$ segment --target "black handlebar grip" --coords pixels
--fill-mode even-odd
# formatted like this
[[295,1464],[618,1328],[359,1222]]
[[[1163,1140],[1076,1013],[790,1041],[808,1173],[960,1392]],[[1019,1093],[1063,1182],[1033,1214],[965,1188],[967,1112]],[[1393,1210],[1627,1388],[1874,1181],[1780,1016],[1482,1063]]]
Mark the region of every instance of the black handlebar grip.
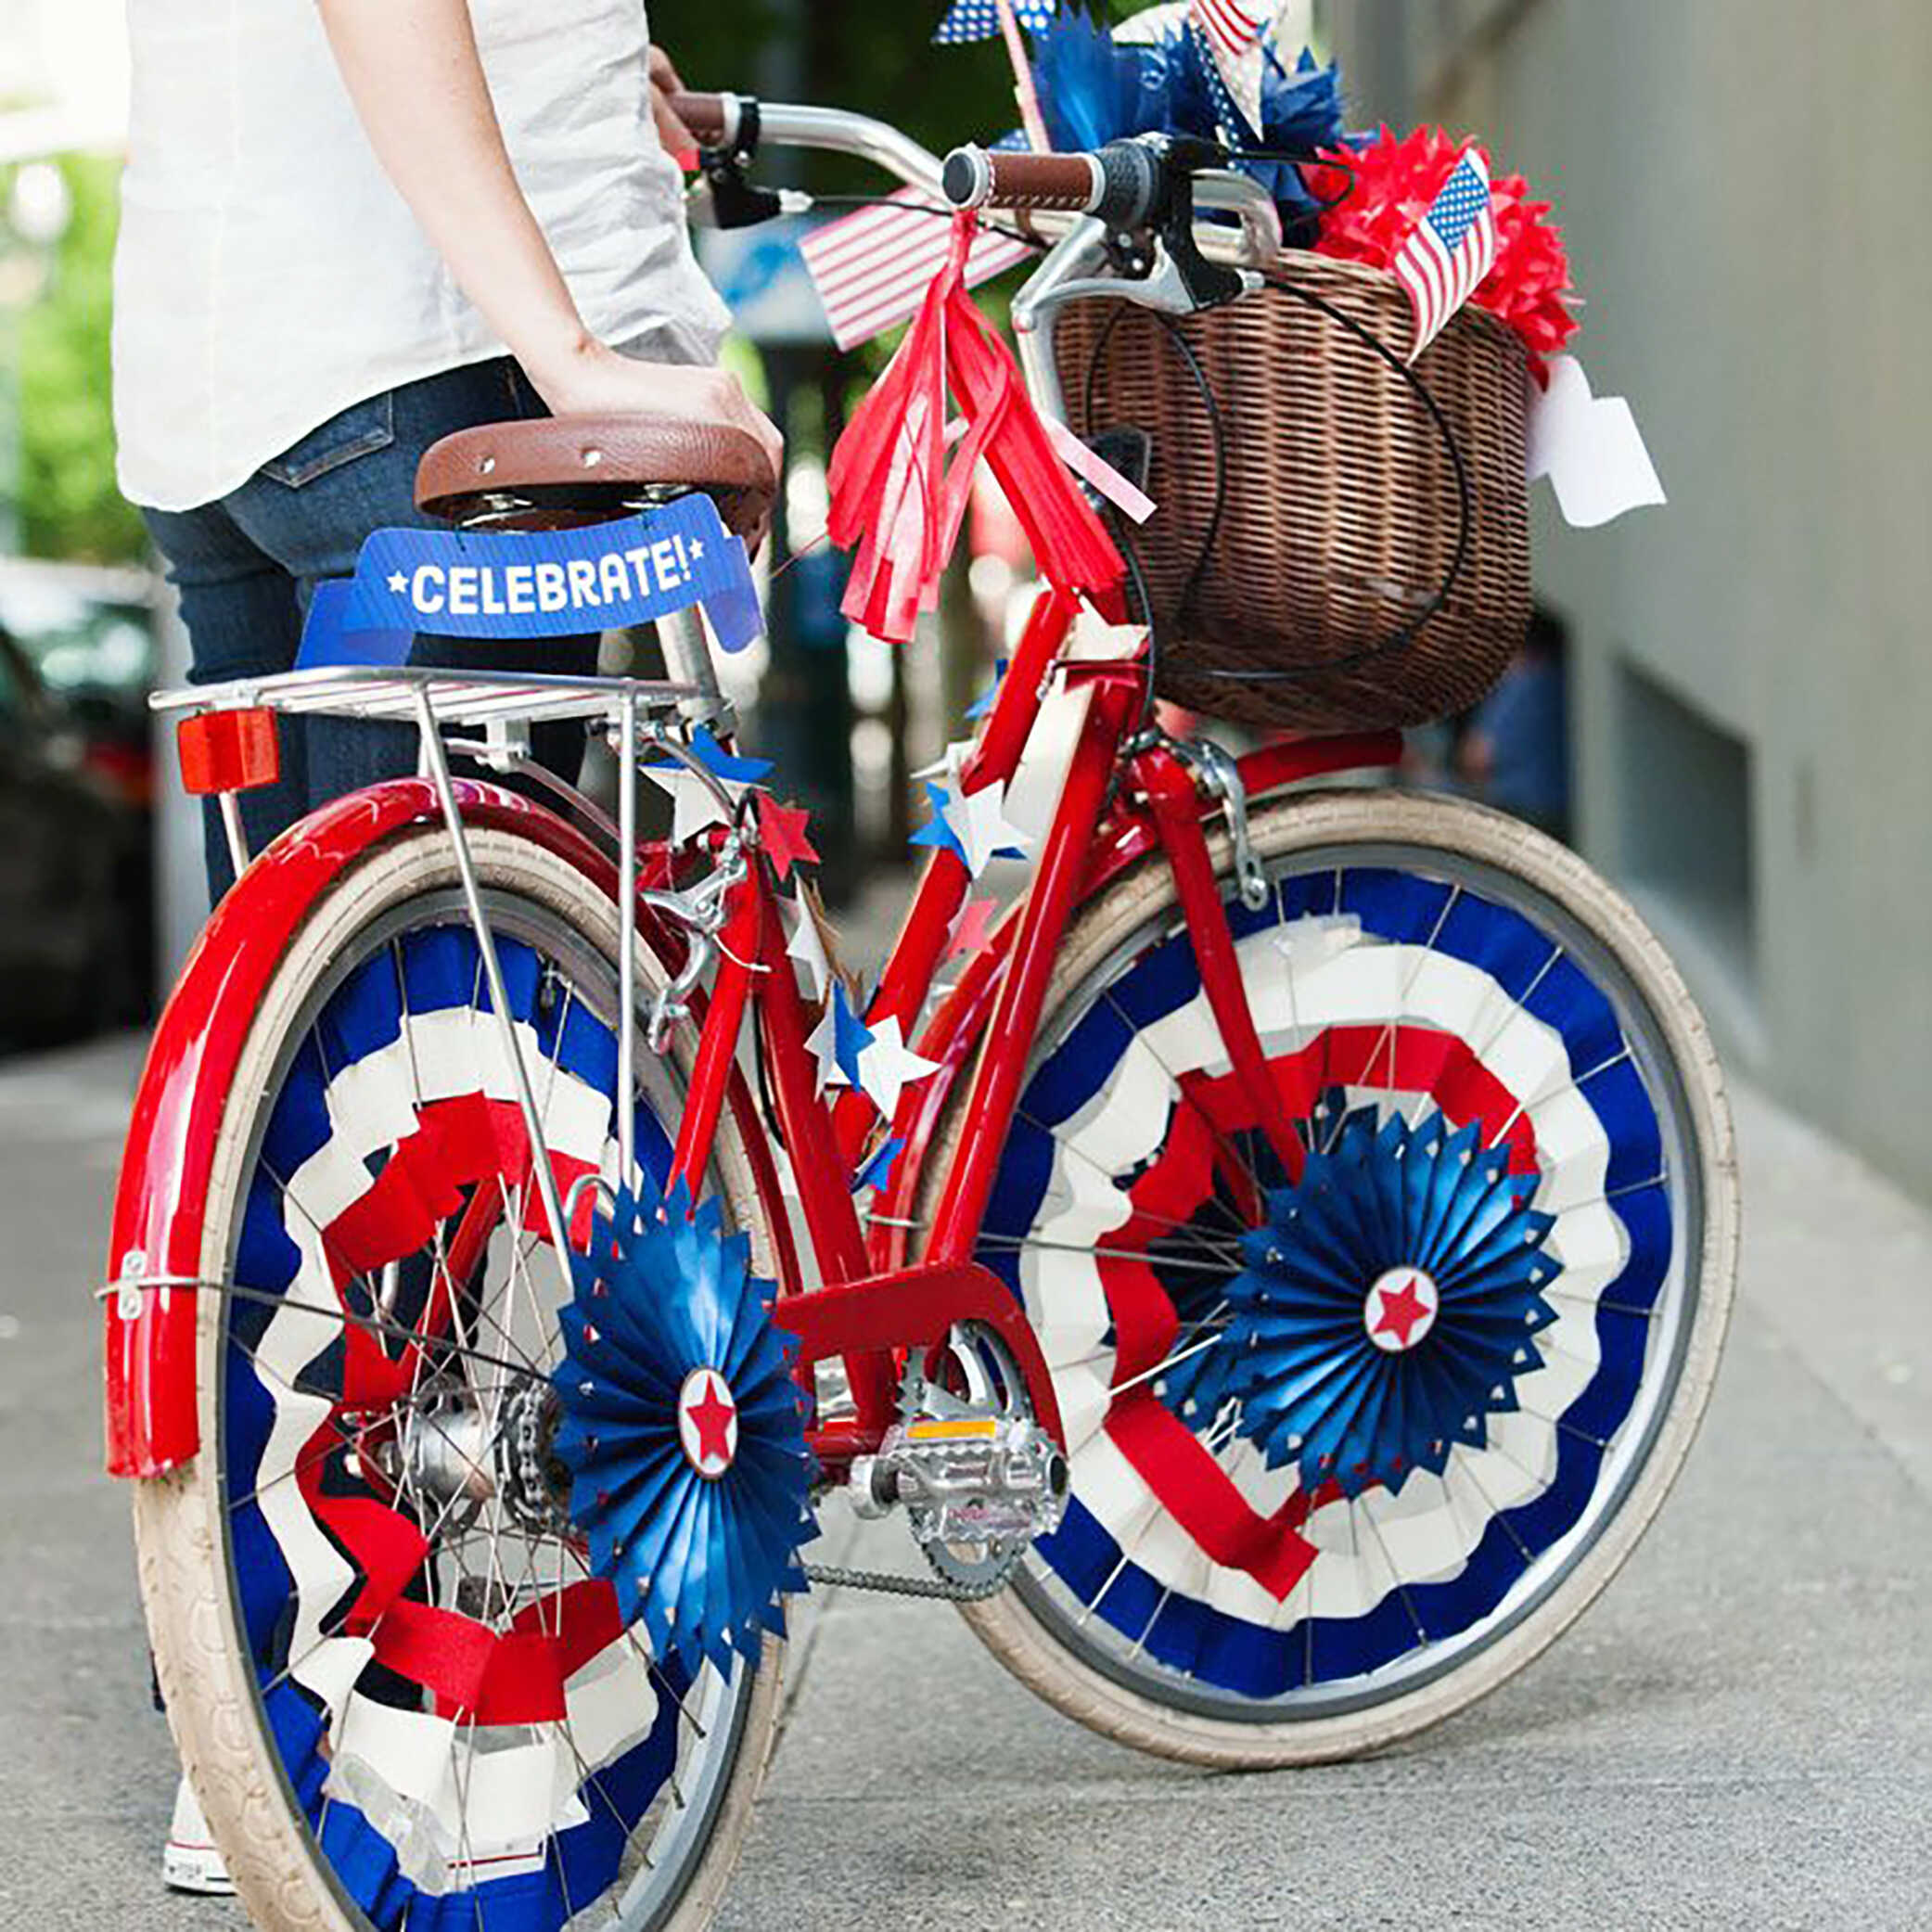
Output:
[[1148,221],[1162,202],[1166,166],[1166,154],[1145,141],[1122,140],[1107,144],[1095,155],[1104,177],[1102,195],[1091,211],[1113,229],[1135,229]]

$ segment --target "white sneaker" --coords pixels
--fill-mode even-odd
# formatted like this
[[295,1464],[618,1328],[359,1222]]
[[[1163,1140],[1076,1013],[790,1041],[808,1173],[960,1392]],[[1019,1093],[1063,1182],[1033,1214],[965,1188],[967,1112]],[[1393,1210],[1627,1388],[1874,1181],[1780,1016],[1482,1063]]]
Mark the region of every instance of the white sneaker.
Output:
[[235,1890],[188,1780],[184,1775],[179,1782],[170,1833],[163,1850],[162,1872],[165,1885],[176,1891],[205,1895],[230,1896]]

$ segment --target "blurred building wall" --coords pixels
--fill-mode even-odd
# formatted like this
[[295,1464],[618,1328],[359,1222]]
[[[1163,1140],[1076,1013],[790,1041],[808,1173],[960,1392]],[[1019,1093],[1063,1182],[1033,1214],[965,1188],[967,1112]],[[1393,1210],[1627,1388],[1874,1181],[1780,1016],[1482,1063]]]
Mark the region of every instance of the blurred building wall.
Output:
[[1921,1114],[1932,1082],[1932,392],[1926,373],[1932,251],[1925,211],[1932,168],[1932,8],[1922,0],[1345,0],[1329,10],[1359,120],[1434,121],[1485,135],[1500,168],[1518,169],[1556,202],[1587,306],[1577,347],[1597,393],[1631,396],[1673,501],[1600,532],[1567,531],[1540,488],[1537,568],[1545,595],[1573,621],[1580,838],[1592,858],[1628,886],[1682,960],[1732,1059],[1914,1186],[1932,1194],[1932,1140]]

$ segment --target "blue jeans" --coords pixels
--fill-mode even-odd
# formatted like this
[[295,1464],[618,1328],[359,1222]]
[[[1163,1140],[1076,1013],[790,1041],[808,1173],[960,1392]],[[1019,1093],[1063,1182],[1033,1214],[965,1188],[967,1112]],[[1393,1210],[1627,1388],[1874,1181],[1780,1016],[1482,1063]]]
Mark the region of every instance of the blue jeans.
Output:
[[[475,425],[544,416],[545,408],[514,361],[501,359],[427,378],[357,403],[317,429],[219,501],[185,512],[143,512],[179,595],[191,648],[190,682],[208,684],[292,670],[315,583],[352,573],[363,541],[377,527],[429,524],[414,505],[414,480],[423,452],[445,435]],[[355,788],[416,770],[417,736],[411,726],[281,718],[282,777],[276,785],[240,795],[244,825],[253,851],[308,812]],[[421,637],[411,661],[486,670],[541,670],[579,676],[595,671],[596,636],[520,643]],[[537,758],[568,780],[577,775],[584,741],[581,725],[564,723],[536,726],[531,746]],[[218,812],[211,800],[205,817],[205,847],[211,895],[218,899],[234,878]]]

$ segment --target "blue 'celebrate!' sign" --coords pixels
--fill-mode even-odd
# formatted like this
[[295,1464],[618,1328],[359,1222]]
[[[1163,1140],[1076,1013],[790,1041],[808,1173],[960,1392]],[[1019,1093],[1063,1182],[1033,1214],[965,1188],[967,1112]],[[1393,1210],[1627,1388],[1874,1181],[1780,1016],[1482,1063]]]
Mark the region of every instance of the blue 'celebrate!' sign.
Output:
[[740,650],[761,632],[761,618],[745,544],[726,531],[711,498],[696,493],[622,519],[575,530],[507,533],[394,528],[377,531],[365,542],[353,578],[318,585],[304,633],[298,666],[403,665],[417,634],[500,639],[561,637],[645,623],[701,603],[721,646]]

